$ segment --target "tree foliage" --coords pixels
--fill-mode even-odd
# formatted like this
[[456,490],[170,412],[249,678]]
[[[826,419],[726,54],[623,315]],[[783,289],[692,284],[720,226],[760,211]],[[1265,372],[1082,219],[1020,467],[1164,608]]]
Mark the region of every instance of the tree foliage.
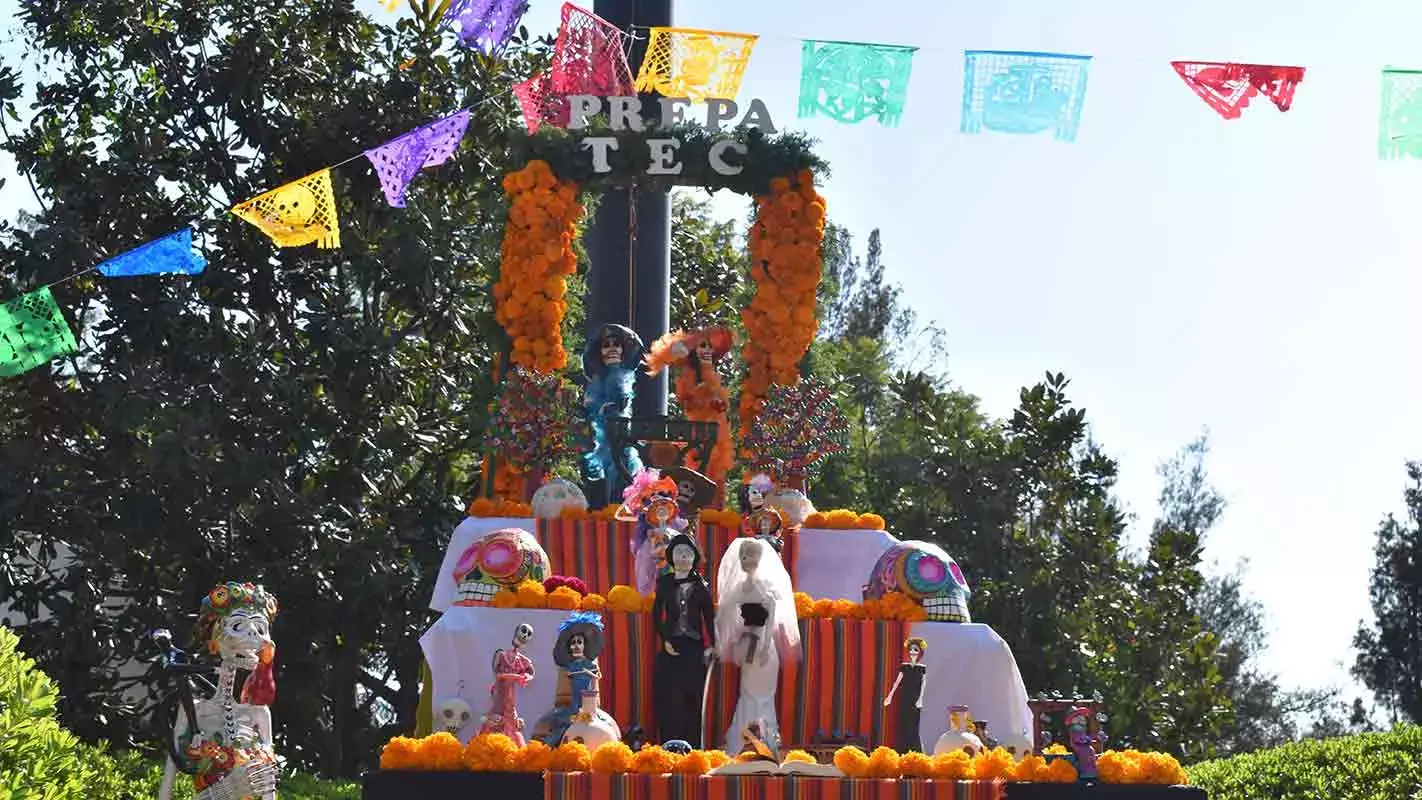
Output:
[[[26,3],[20,17],[30,58],[45,62],[30,109],[14,109],[24,88],[13,68],[0,75],[5,110],[27,121],[5,147],[33,180],[44,206],[29,230],[10,230],[0,246],[0,290],[7,294],[63,277],[193,220],[210,266],[199,279],[76,280],[55,288],[85,346],[79,358],[0,384],[0,592],[21,620],[24,645],[61,684],[64,722],[82,736],[123,741],[143,734],[131,665],[153,627],[178,627],[208,586],[226,578],[264,582],[289,610],[275,625],[280,665],[278,750],[299,767],[348,776],[367,766],[387,734],[412,727],[421,663],[417,635],[444,543],[477,479],[479,428],[491,394],[490,363],[498,341],[486,291],[497,265],[504,217],[499,145],[517,122],[509,83],[531,72],[544,50],[520,35],[503,61],[455,48],[437,29],[433,2],[393,27],[377,25],[343,0],[133,4],[114,0]],[[223,213],[226,206],[350,156],[427,120],[465,106],[476,106],[464,150],[446,166],[415,181],[407,210],[389,210],[364,159],[334,172],[344,247],[275,251],[259,232]]]
[[1398,718],[1422,722],[1422,462],[1410,462],[1407,466],[1409,485],[1404,493],[1408,518],[1402,522],[1391,514],[1381,523],[1376,533],[1375,562],[1370,581],[1370,597],[1375,619],[1371,625],[1361,624],[1354,638],[1354,646],[1358,652],[1352,673],[1375,693],[1380,704]]

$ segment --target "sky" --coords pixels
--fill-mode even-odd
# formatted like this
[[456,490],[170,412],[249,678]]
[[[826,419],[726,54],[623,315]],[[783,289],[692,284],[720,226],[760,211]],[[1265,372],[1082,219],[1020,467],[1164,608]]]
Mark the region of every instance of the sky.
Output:
[[[1094,438],[1122,465],[1117,495],[1133,517],[1132,541],[1143,542],[1157,505],[1157,465],[1208,428],[1210,477],[1229,505],[1206,545],[1206,558],[1225,570],[1248,558],[1245,588],[1264,604],[1272,637],[1263,664],[1291,686],[1347,686],[1353,631],[1370,613],[1367,592],[1374,531],[1383,514],[1402,511],[1405,459],[1422,456],[1422,420],[1410,407],[1422,388],[1406,322],[1422,289],[1422,163],[1379,161],[1375,150],[1382,67],[1422,67],[1413,32],[1422,28],[1422,6],[1391,0],[1293,0],[1288,9],[1255,0],[1201,0],[1189,5],[1117,0],[901,0],[875,6],[841,0],[677,0],[678,26],[760,34],[739,97],[764,99],[779,127],[813,134],[833,173],[822,188],[833,220],[863,239],[881,229],[888,280],[899,283],[919,316],[945,329],[949,377],[997,416],[1012,411],[1019,389],[1056,370],[1071,378],[1070,396],[1087,410]],[[1092,55],[1078,141],[959,132],[964,49],[1028,50]],[[918,45],[905,114],[898,128],[795,118],[801,38]],[[1169,66],[1176,59],[1306,66],[1292,110],[1282,114],[1261,97],[1238,120],[1224,121],[1189,90]],[[9,161],[0,156],[0,214],[31,205]],[[537,34],[556,30],[559,2],[534,0],[525,24]],[[718,197],[717,208],[731,218],[745,217],[739,201]],[[0,13],[12,17],[16,0],[0,0]]]

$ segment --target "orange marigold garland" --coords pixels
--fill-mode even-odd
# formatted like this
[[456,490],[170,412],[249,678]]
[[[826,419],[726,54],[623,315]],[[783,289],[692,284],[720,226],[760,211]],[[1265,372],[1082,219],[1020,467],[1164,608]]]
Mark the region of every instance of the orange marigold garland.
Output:
[[578,200],[578,186],[574,182],[557,180],[547,162],[535,159],[522,168],[505,176],[503,183],[510,205],[502,248],[500,277],[494,288],[496,319],[513,341],[509,364],[548,374],[563,368],[568,363],[561,336],[561,324],[566,311],[567,276],[576,273],[577,259],[573,247],[577,224],[585,210]]
[[756,295],[741,316],[747,332],[744,356],[748,367],[740,403],[741,432],[748,434],[767,397],[771,385],[793,386],[799,379],[798,364],[813,341],[817,329],[816,294],[821,275],[821,247],[827,218],[825,201],[815,190],[813,173],[804,169],[793,179],[773,178],[767,194],[756,198],[757,216],[750,232],[751,276],[756,285]]

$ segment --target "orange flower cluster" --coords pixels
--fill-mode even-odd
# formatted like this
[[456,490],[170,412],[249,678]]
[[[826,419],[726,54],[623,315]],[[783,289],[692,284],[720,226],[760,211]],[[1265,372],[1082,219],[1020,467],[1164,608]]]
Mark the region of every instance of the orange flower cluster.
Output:
[[562,368],[568,363],[561,336],[561,324],[566,311],[567,276],[575,274],[578,262],[573,247],[577,224],[585,210],[578,200],[578,184],[557,180],[547,162],[534,159],[521,169],[507,174],[502,185],[511,202],[502,248],[500,277],[494,287],[495,317],[513,341],[510,365],[526,367],[546,375]]
[[814,599],[805,593],[797,592],[794,597],[799,618],[836,618],[857,619],[923,621],[927,619],[927,612],[920,604],[901,592],[890,592],[880,599],[870,599],[860,603],[845,599]]
[[[538,582],[527,579],[514,588],[501,590],[493,596],[491,606],[503,609],[550,609],[624,613],[650,613],[655,601],[655,594],[641,594],[632,586],[620,585],[612,587],[606,596],[593,593],[581,595],[569,587],[559,587],[549,592]],[[890,620],[921,621],[928,619],[923,607],[903,593],[892,591],[880,599],[870,599],[861,604],[847,599],[815,599],[804,593],[797,592],[794,596],[798,618]]]
[[[526,503],[514,500],[494,500],[487,498],[481,497],[474,500],[467,509],[467,514],[474,517],[491,518],[528,518],[532,516],[531,506]],[[516,494],[503,496],[520,496]],[[520,488],[522,479],[520,475]]]
[[564,743],[553,749],[535,740],[521,747],[503,734],[478,734],[464,747],[453,735],[441,732],[421,739],[396,737],[388,742],[382,752],[380,766],[383,770],[423,770],[493,772],[582,772],[704,775],[712,769],[728,762],[731,758],[723,751],[694,751],[685,755],[674,754],[656,746],[645,747],[635,753],[620,742],[604,744],[591,754],[582,742]]
[[777,177],[770,182],[769,193],[756,198],[757,217],[750,232],[751,276],[757,287],[753,300],[741,315],[748,335],[744,355],[748,368],[740,403],[741,431],[749,432],[755,416],[760,412],[771,385],[794,385],[799,378],[797,365],[810,346],[817,330],[816,295],[822,269],[821,248],[827,218],[825,201],[815,190],[813,173],[804,169],[792,180]]
[[[628,610],[620,608],[611,608],[608,599],[593,592],[583,596],[570,587],[561,586],[549,592],[537,581],[525,580],[512,589],[503,589],[496,593],[491,601],[492,607],[504,609],[540,609],[577,610],[601,612],[605,610]],[[629,610],[641,611],[643,604],[649,611],[651,601],[637,596],[638,608]],[[616,594],[618,589],[626,589],[630,587],[615,587],[612,592]]]
[[859,514],[853,511],[845,509],[837,509],[827,512],[814,512],[806,517],[803,527],[813,529],[850,530],[856,529],[869,530],[886,530],[886,522],[882,516],[871,513]]
[[1174,757],[1166,753],[1108,750],[1097,759],[1097,769],[1100,780],[1105,783],[1128,784],[1181,785],[1188,783],[1188,774]]
[[1008,781],[1069,783],[1077,781],[1077,771],[1068,761],[1059,759],[1049,765],[1040,756],[1029,756],[1018,762],[1004,749],[998,748],[971,756],[961,750],[934,756],[916,752],[900,754],[888,747],[880,747],[867,754],[857,746],[841,747],[834,755],[834,763],[847,777],[880,779],[927,778],[939,780],[1004,780]]

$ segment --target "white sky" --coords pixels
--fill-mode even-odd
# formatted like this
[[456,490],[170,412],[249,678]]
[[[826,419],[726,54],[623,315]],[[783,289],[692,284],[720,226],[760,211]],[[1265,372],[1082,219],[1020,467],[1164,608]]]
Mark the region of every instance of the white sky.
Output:
[[[1190,5],[1108,0],[902,0],[877,5],[835,0],[679,0],[677,25],[761,34],[740,95],[765,99],[781,128],[809,130],[834,172],[824,189],[833,219],[863,238],[882,228],[889,279],[902,283],[919,314],[947,328],[951,377],[997,415],[1011,411],[1019,388],[1050,370],[1066,372],[1099,440],[1121,463],[1120,498],[1139,519],[1132,534],[1139,542],[1155,511],[1156,465],[1208,426],[1214,446],[1208,468],[1230,505],[1207,545],[1207,557],[1228,567],[1244,556],[1252,560],[1246,586],[1266,605],[1273,636],[1265,663],[1290,685],[1344,685],[1353,629],[1365,615],[1373,530],[1383,513],[1401,510],[1404,459],[1421,455],[1422,422],[1410,407],[1422,386],[1405,321],[1422,289],[1422,230],[1412,222],[1422,203],[1422,164],[1379,162],[1375,142],[1382,66],[1422,67],[1415,31],[1422,29],[1422,7],[1395,0],[1295,0],[1284,6],[1252,0],[1202,0]],[[1074,145],[1039,137],[958,134],[964,49],[1033,50],[1093,55],[1081,131]],[[800,37],[919,45],[906,112],[897,129],[795,119]],[[1168,64],[1175,59],[1302,65],[1309,69],[1288,114],[1259,97],[1239,120],[1223,121],[1187,88]],[[8,159],[0,156],[0,215],[33,204]],[[535,33],[555,29],[559,3],[534,0],[526,22]],[[0,0],[0,15],[13,16],[16,0]],[[740,218],[742,207],[728,199],[721,208]]]

